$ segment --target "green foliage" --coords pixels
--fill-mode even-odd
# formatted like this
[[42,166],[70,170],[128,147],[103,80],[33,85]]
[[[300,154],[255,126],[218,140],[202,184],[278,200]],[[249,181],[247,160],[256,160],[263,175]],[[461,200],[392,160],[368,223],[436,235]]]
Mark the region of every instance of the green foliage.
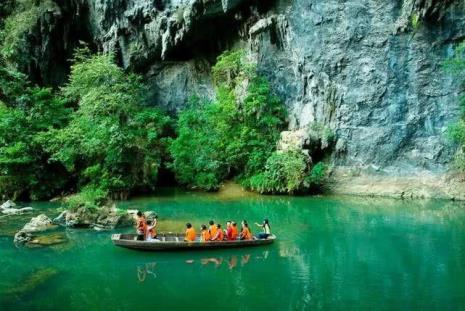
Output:
[[315,165],[314,165],[310,171],[310,172],[311,173],[306,176],[304,185],[312,191],[317,192],[321,191],[321,190],[324,185],[326,181],[328,168],[326,164],[322,162],[319,162]]
[[15,5],[15,0],[2,0],[0,4],[0,28],[3,28],[5,18],[11,14],[14,9]]
[[251,177],[248,181],[248,188],[261,193],[270,194],[291,194],[313,192],[320,191],[326,177],[326,165],[322,161],[311,167],[309,157],[299,150],[289,150],[287,151],[278,151],[273,153],[268,159],[266,163],[265,171]]
[[[448,135],[451,140],[459,145],[459,148],[456,154],[455,159],[455,164],[457,169],[461,171],[465,172],[465,98],[463,95],[459,97],[459,106],[461,111],[461,115],[459,120],[449,126]],[[465,43],[461,43],[456,47],[454,55],[450,58],[446,60],[443,64],[444,69],[452,74],[457,77],[463,86],[465,85]]]
[[0,40],[1,44],[0,49],[0,54],[10,63],[20,63],[24,61],[25,57],[28,57],[27,53],[22,49],[27,45],[27,36],[38,23],[40,16],[49,9],[56,8],[55,2],[48,0],[17,0],[16,3],[15,10],[5,19],[3,29],[0,33]]
[[329,147],[335,142],[335,134],[332,130],[332,129],[319,122],[314,122],[309,126],[309,130],[308,132],[310,139],[312,143],[317,143],[317,146],[313,146],[312,145],[313,149],[318,148],[322,148],[321,144],[322,145]]
[[39,141],[51,155],[51,160],[59,163],[66,167],[69,173],[77,177],[79,188],[83,188],[103,191],[113,198],[126,198],[133,190],[153,189],[156,181],[163,151],[162,135],[170,120],[157,109],[142,106],[144,89],[140,77],[126,73],[114,63],[112,55],[101,55],[91,56],[85,48],[76,54],[75,63],[72,67],[69,82],[62,91],[66,98],[77,103],[78,107],[67,126],[51,130],[41,135]]
[[[218,62],[213,68],[213,74],[217,87],[217,99],[214,103],[202,102],[197,100],[180,113],[176,128],[178,133],[177,138],[171,141],[169,150],[173,160],[170,165],[180,183],[206,190],[214,190],[218,188],[221,182],[228,178],[236,177],[243,183],[258,171],[263,170],[267,159],[274,151],[279,134],[285,124],[285,109],[277,98],[273,96],[268,82],[249,69],[254,66],[244,61],[242,51],[226,53],[218,58]],[[240,78],[246,84],[243,100],[239,100],[235,89]]]
[[68,122],[70,111],[63,99],[54,96],[52,90],[44,88],[30,87],[25,83],[22,75],[2,67],[0,71],[0,88],[2,105],[0,105],[0,193],[11,198],[22,197],[36,199],[47,198],[56,194],[63,188],[67,180],[62,166],[47,161],[47,153],[41,144],[37,143],[37,137],[50,129],[62,127]]
[[304,183],[307,173],[309,157],[298,150],[291,150],[287,151],[278,151],[273,153],[267,160],[264,172],[258,174],[250,178],[249,183],[249,187],[253,190],[262,193],[294,193],[302,191],[305,187]]
[[27,81],[27,77],[23,74],[9,68],[8,67],[4,59],[0,56],[0,100],[5,104],[10,107],[15,106],[20,106],[24,104],[27,100],[26,92],[23,91],[29,87],[26,81]]
[[421,22],[420,18],[418,14],[413,13],[411,17],[411,24],[414,30],[416,30],[420,27],[421,23]]
[[108,193],[104,190],[92,187],[85,187],[78,193],[67,197],[65,201],[68,209],[75,210],[78,208],[83,207],[89,209],[96,209],[104,205],[108,200]]
[[216,63],[212,69],[212,74],[214,82],[217,87],[224,87],[230,90],[234,89],[240,82],[246,79],[251,79],[256,77],[256,69],[254,64],[246,60],[244,51],[242,50],[231,51],[227,51],[219,56]]

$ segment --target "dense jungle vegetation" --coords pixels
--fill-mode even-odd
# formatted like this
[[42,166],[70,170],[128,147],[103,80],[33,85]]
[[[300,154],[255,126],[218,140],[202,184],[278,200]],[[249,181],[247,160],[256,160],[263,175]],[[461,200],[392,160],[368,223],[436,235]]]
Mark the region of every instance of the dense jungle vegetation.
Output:
[[[322,165],[316,165],[314,171],[302,151],[294,150],[277,152],[276,145],[281,131],[286,128],[286,111],[279,99],[273,95],[269,83],[257,74],[253,64],[247,61],[242,51],[227,52],[220,56],[212,72],[217,88],[217,96],[213,102],[195,97],[174,122],[160,109],[145,105],[144,87],[140,76],[125,72],[116,65],[112,55],[93,54],[86,48],[76,51],[68,83],[58,91],[30,85],[25,76],[11,68],[3,61],[0,73],[1,104],[0,109],[0,192],[10,198],[44,199],[63,194],[79,193],[69,198],[70,205],[82,204],[91,206],[101,204],[107,199],[123,199],[134,193],[154,190],[160,166],[167,164],[180,184],[205,190],[216,190],[226,179],[235,179],[245,187],[263,193],[292,193],[308,191],[314,181],[324,177]],[[177,136],[170,135],[174,126]]]
[[145,86],[141,76],[125,71],[116,64],[114,55],[108,54],[94,54],[86,47],[76,50],[67,83],[57,90],[34,85],[21,73],[27,34],[37,23],[43,11],[54,4],[49,1],[20,0],[1,2],[0,9],[0,193],[4,198],[40,200],[66,195],[69,205],[95,207],[103,204],[109,199],[124,199],[133,194],[154,191],[161,168],[170,170],[180,185],[208,191],[217,190],[224,181],[234,179],[245,188],[262,193],[304,193],[320,188],[325,176],[325,166],[321,163],[313,165],[311,158],[300,150],[276,150],[281,131],[287,128],[286,110],[280,99],[275,96],[268,81],[258,74],[253,62],[249,61],[242,50],[224,52],[211,70],[217,94],[213,100],[194,97],[178,115],[174,118],[155,106],[147,104]]

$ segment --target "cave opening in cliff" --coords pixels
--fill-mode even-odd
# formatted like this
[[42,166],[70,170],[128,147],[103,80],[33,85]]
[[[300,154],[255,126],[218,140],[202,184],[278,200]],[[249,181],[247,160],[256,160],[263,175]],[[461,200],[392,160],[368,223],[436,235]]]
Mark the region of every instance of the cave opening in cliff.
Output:
[[181,61],[185,61],[197,58],[205,58],[213,63],[220,54],[226,50],[233,48],[242,42],[248,35],[248,27],[258,21],[260,17],[269,12],[274,5],[276,1],[255,1],[251,3],[247,2],[239,6],[236,10],[199,21],[194,24],[187,39],[181,44],[172,49],[167,55],[168,60]]

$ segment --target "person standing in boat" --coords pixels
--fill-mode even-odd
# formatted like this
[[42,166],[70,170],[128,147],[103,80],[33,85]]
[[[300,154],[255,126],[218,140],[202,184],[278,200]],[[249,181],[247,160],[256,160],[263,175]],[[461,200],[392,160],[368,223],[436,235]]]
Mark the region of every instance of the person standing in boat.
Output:
[[138,211],[137,214],[136,231],[137,229],[137,240],[141,241],[145,240],[146,231],[147,227],[146,220],[144,214],[140,211]]
[[157,238],[157,229],[158,215],[155,214],[151,225],[147,227],[147,240],[156,240]]
[[252,234],[249,228],[248,224],[246,220],[243,220],[241,224],[242,226],[240,236],[240,240],[252,240]]
[[190,242],[197,240],[196,239],[196,234],[195,230],[192,226],[191,223],[187,223],[186,226],[185,239],[183,240]]
[[211,240],[214,241],[223,241],[224,237],[224,234],[221,228],[221,225],[219,224],[217,224],[217,231],[215,235],[216,236],[213,236]]
[[264,219],[262,224],[256,223],[255,223],[257,226],[262,228],[263,232],[258,234],[257,237],[260,239],[266,239],[271,235],[271,231],[268,219]]
[[211,237],[206,225],[202,225],[201,228],[201,242],[205,242],[210,241]]

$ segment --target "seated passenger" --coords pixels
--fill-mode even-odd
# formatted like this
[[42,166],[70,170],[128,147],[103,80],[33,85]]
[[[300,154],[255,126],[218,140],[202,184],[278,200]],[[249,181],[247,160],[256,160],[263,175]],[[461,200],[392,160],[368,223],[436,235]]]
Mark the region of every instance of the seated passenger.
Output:
[[211,237],[206,225],[202,225],[201,228],[201,242],[205,242],[210,241]]
[[157,229],[158,215],[155,215],[151,225],[147,227],[147,240],[153,240],[157,239]]
[[187,223],[186,226],[185,238],[183,239],[186,241],[195,241],[196,239],[196,234],[195,230],[190,223]]
[[210,220],[209,223],[210,227],[209,225],[209,232],[211,237],[212,237],[216,236],[217,230],[217,228],[213,220]]
[[242,226],[240,236],[240,240],[252,240],[252,234],[248,226],[248,224],[246,220],[243,220],[241,224]]
[[211,241],[223,241],[224,239],[224,234],[221,228],[221,225],[219,224],[217,224],[217,231],[215,235],[211,238]]
[[231,227],[231,232],[232,230],[231,236],[231,240],[237,240],[238,236],[239,236],[237,227],[237,223],[236,222],[232,222]]
[[271,235],[271,231],[268,219],[264,219],[264,220],[262,224],[256,223],[255,224],[263,229],[263,232],[258,234],[257,237],[257,238],[262,239],[266,239]]
[[136,226],[137,236],[137,240],[141,241],[145,240],[146,231],[147,227],[146,220],[144,214],[140,211],[138,211],[137,214],[137,221]]
[[231,221],[228,221],[226,222],[227,228],[225,232],[226,234],[226,239],[228,240],[232,240],[232,225]]

